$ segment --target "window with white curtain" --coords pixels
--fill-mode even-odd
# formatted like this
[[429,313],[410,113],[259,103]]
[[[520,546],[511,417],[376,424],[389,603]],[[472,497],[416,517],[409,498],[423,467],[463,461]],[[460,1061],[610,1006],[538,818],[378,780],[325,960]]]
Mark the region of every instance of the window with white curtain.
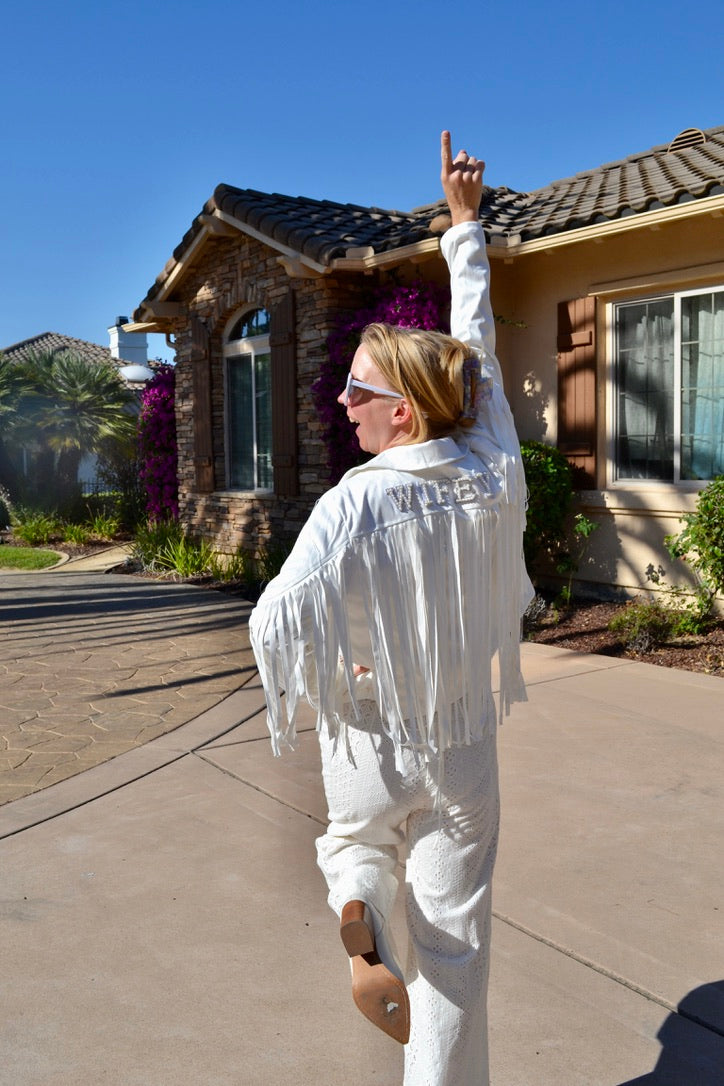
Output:
[[724,287],[668,295],[614,306],[615,456],[615,478],[622,481],[644,479],[678,482],[707,481],[724,472]]
[[266,310],[258,309],[233,321],[224,341],[226,396],[225,422],[226,426],[227,484],[230,489],[270,491],[273,487],[271,389],[271,361],[269,341],[269,318]]

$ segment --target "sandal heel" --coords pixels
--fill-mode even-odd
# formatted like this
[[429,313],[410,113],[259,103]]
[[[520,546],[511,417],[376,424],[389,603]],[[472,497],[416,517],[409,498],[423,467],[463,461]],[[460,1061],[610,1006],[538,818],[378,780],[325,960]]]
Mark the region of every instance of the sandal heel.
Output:
[[375,948],[374,932],[371,914],[367,905],[361,901],[355,900],[347,903],[342,910],[340,926],[340,935],[347,954],[351,957],[374,952]]

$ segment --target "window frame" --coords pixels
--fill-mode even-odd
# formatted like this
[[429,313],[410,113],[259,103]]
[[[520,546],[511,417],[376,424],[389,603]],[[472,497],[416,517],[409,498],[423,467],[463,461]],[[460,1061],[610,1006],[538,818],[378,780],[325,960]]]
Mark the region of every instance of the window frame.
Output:
[[[698,492],[709,484],[709,479],[681,479],[682,363],[682,299],[689,297],[724,293],[724,283],[718,281],[711,284],[701,284],[694,288],[662,290],[637,296],[622,296],[608,302],[606,316],[608,353],[607,410],[607,486],[612,489],[631,490],[672,488],[679,492]],[[619,401],[618,370],[618,343],[619,327],[617,317],[618,311],[625,306],[640,305],[670,299],[673,303],[673,343],[674,365],[673,410],[673,479],[641,478],[623,478],[619,476],[618,451],[618,423]]]
[[[268,310],[259,305],[237,310],[226,323],[222,343],[224,374],[224,400],[225,464],[226,490],[239,494],[266,496],[274,494],[274,473],[271,467],[271,483],[267,486],[259,486],[259,443],[256,408],[256,372],[255,361],[258,356],[266,355],[270,396],[273,397],[270,331],[259,335],[230,340],[229,336],[239,322],[258,311],[266,312],[269,324],[271,320]],[[252,457],[254,477],[254,486],[248,487],[232,483],[232,412],[231,367],[234,361],[248,358],[251,368],[252,408]],[[272,409],[270,404],[269,429],[269,450],[270,464],[273,453],[273,432]]]

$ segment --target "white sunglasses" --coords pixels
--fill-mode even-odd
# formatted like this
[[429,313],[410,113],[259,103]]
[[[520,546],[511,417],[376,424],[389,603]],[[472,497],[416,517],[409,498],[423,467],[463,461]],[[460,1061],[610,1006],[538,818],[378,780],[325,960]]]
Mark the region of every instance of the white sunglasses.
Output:
[[350,406],[350,399],[353,393],[354,387],[389,397],[404,399],[403,394],[354,379],[350,371],[347,380],[344,398],[344,407]]

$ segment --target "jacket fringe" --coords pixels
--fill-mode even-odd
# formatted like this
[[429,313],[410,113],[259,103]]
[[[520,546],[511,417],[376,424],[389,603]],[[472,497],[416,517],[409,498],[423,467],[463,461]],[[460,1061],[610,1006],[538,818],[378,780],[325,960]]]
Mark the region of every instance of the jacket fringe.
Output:
[[[396,746],[415,749],[424,757],[483,738],[497,719],[491,683],[491,663],[497,650],[500,680],[498,716],[501,722],[513,702],[527,700],[520,668],[520,619],[531,594],[520,555],[522,529],[520,507],[510,492],[521,486],[519,464],[510,459],[503,474],[497,501],[457,517],[438,511],[357,537],[298,582],[261,597],[250,623],[252,642],[267,696],[269,725],[274,753],[296,745],[296,720],[300,699],[306,699],[317,711],[316,729],[326,728],[331,737],[346,744],[346,728],[363,726],[358,701],[371,698],[377,702],[384,727]],[[352,631],[346,601],[355,595],[364,599],[364,621],[369,631],[373,668],[362,676],[353,676]]]

